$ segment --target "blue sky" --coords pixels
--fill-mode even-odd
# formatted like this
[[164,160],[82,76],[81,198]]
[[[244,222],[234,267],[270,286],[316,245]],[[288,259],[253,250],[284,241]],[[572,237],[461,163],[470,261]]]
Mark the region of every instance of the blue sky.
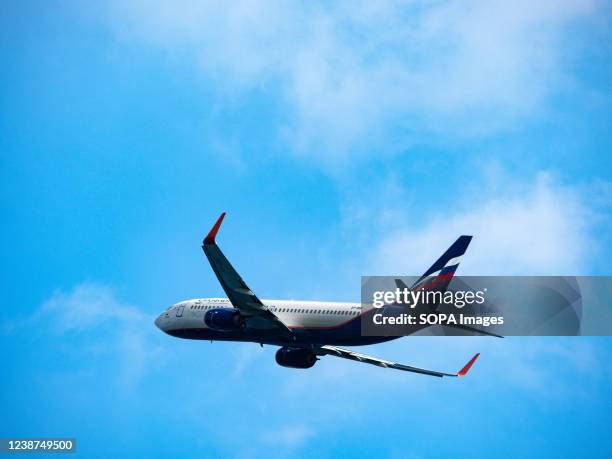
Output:
[[200,240],[222,210],[229,212],[218,242],[255,292],[262,298],[358,300],[360,275],[420,274],[459,233],[475,234],[461,274],[533,274],[610,275],[612,182],[612,63],[610,5],[604,1],[506,2],[363,2],[328,5],[324,2],[238,2],[230,8],[221,3],[186,0],[166,4],[133,0],[118,2],[7,2],[0,13],[0,136],[4,255],[2,283],[4,313],[0,326],[4,362],[0,382],[0,436],[73,436],[83,456],[326,457],[555,456],[610,456],[607,436],[612,406],[610,338],[407,338],[363,350],[410,364],[445,370],[457,369],[473,352],[483,352],[469,379],[440,381],[327,358],[307,372],[287,370],[274,364],[274,349],[250,344],[199,343],[171,339],[154,329],[153,316],[177,300],[223,294],[200,250]]

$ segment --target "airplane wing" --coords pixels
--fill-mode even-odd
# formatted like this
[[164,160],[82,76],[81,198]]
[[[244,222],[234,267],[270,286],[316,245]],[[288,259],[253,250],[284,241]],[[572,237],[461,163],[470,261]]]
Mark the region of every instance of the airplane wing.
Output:
[[447,373],[424,369],[405,365],[348,350],[333,346],[327,345],[323,345],[318,348],[316,352],[320,355],[330,355],[371,364],[386,368],[390,368],[438,377],[450,376],[448,377],[458,377],[465,376],[480,354],[478,352],[458,373]]
[[210,263],[213,270],[232,305],[241,311],[245,318],[249,326],[256,328],[264,328],[277,329],[282,331],[286,334],[292,334],[291,330],[273,313],[267,308],[251,290],[229,262],[215,242],[215,239],[225,215],[224,211],[220,216],[215,224],[203,241],[202,248]]

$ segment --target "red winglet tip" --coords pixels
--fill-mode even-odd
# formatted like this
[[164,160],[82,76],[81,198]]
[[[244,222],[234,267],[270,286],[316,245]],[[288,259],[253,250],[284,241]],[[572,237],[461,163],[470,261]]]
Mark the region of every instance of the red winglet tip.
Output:
[[457,374],[458,377],[465,376],[468,372],[469,370],[477,359],[479,357],[480,353],[476,353],[472,358]]
[[217,220],[216,222],[204,240],[205,245],[206,244],[212,244],[215,242],[215,238],[218,232],[222,222],[226,214],[224,211]]

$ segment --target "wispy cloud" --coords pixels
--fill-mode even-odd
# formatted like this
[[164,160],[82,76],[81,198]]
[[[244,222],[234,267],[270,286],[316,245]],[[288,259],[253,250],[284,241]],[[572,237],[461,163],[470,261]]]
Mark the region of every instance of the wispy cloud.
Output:
[[149,318],[135,306],[122,303],[117,300],[113,291],[110,287],[95,283],[84,283],[74,287],[68,292],[58,290],[47,300],[41,306],[34,315],[34,319],[51,317],[51,324],[54,330],[60,333],[71,331],[84,331],[104,324],[111,323],[121,326],[132,326]]
[[171,3],[134,0],[112,3],[109,22],[120,37],[167,50],[170,55],[190,58],[199,68],[203,79],[229,100],[237,94],[273,87],[286,105],[286,116],[277,131],[295,153],[327,164],[349,156],[392,153],[403,149],[418,129],[420,142],[424,142],[424,132],[461,136],[486,135],[512,129],[548,111],[550,98],[567,88],[578,89],[573,76],[574,60],[584,46],[597,46],[597,37],[593,38],[601,10],[607,7],[597,0],[530,1],[409,2],[397,1],[342,3],[332,6],[327,3],[241,0],[228,7],[225,2],[184,0]]
[[[68,291],[57,291],[35,311],[25,323],[29,325],[35,324],[37,329],[44,333],[50,333],[57,340],[66,340],[74,351],[89,354],[106,355],[110,358],[117,371],[117,383],[121,389],[128,390],[133,389],[155,361],[165,352],[153,337],[154,329],[153,318],[135,306],[124,303],[118,300],[111,287],[97,283],[87,282],[76,286]],[[89,362],[88,356],[84,355],[83,362]]]
[[298,447],[315,436],[315,430],[311,427],[301,424],[296,424],[294,425],[284,425],[279,428],[267,431],[262,435],[261,440],[263,443],[275,445],[287,449],[292,450]]
[[573,275],[588,274],[593,265],[596,244],[594,230],[600,222],[597,216],[598,209],[590,205],[575,188],[565,186],[557,182],[547,173],[541,173],[532,181],[502,181],[508,185],[502,190],[496,190],[486,186],[480,189],[480,194],[466,193],[457,197],[456,205],[451,209],[439,210],[419,220],[418,225],[399,212],[405,218],[384,235],[382,241],[373,251],[370,266],[376,266],[376,274],[420,274],[461,233],[475,236],[468,254],[461,267],[461,274],[490,275],[529,275],[544,274]]
[[261,359],[265,354],[262,347],[249,343],[245,345],[236,344],[238,348],[234,354],[235,363],[232,374],[232,378],[241,378],[248,369],[255,363],[261,363]]

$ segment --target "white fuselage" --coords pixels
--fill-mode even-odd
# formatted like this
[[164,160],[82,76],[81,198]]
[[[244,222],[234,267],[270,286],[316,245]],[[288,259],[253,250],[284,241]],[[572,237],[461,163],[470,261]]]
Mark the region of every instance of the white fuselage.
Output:
[[[262,300],[263,304],[281,320],[289,328],[293,329],[306,328],[321,329],[338,327],[358,317],[362,312],[361,303],[281,300]],[[204,316],[208,310],[219,308],[234,308],[227,298],[202,298],[182,301],[173,305],[160,315],[155,322],[157,326],[163,330],[198,328],[208,328],[204,321]]]

